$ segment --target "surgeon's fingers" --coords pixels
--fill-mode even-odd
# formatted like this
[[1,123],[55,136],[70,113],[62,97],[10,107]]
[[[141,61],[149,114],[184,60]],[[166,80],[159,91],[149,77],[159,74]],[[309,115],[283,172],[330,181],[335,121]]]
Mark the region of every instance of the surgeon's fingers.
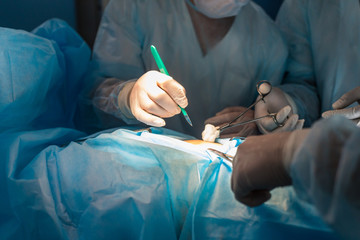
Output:
[[155,116],[151,114],[150,114],[142,109],[141,108],[137,108],[136,112],[132,114],[136,117],[136,119],[148,125],[156,127],[161,127],[165,126],[165,121],[161,118]]
[[253,191],[244,197],[238,197],[235,193],[235,198],[239,201],[246,205],[250,207],[255,207],[260,205],[267,201],[271,198],[271,193],[267,190],[256,190],[254,191]]
[[[139,121],[138,116],[139,115],[138,110],[141,109],[147,112],[148,113],[161,117],[170,117],[176,114],[172,113],[174,112],[170,112],[163,108],[150,98],[148,88],[142,88],[141,86],[139,87],[135,85],[131,93],[129,98],[130,106],[132,113]],[[163,92],[158,86],[157,88],[156,83],[153,88],[152,88],[155,93],[157,89],[158,90]],[[168,95],[165,92],[164,95]],[[172,101],[169,97],[170,101]]]
[[252,207],[260,205],[265,202],[271,198],[271,193],[267,190],[254,190],[252,186],[251,181],[246,177],[246,173],[241,171],[245,170],[244,169],[237,166],[239,164],[238,161],[242,161],[239,159],[235,159],[232,176],[231,177],[231,188],[233,192],[236,199],[237,200],[248,206]]
[[[140,92],[139,94],[134,97],[130,100],[131,110],[134,117],[138,120],[148,125],[159,127],[161,127],[165,125],[165,121],[161,118],[157,116],[167,117],[171,114],[159,106],[154,102],[147,96],[146,92]],[[142,99],[139,102],[138,99]]]
[[358,87],[346,93],[342,96],[336,101],[332,104],[333,109],[340,109],[346,107],[350,105],[356,101],[359,103],[360,97],[360,87]]
[[174,115],[179,114],[181,111],[179,107],[178,106],[168,94],[161,88],[153,88],[151,92],[147,92],[149,98],[167,112],[169,113],[167,114],[162,113],[156,114],[157,113],[159,109],[155,110],[151,110],[154,106],[151,104],[149,107],[150,113],[154,113],[159,116],[164,117],[170,117]]
[[185,88],[172,78],[169,78],[167,75],[163,74],[164,76],[157,79],[158,86],[168,93],[167,94],[174,100],[174,102],[183,108],[187,107],[188,103],[188,100],[187,100]]
[[334,110],[330,110],[323,113],[322,116],[324,118],[329,118],[332,116],[337,115],[341,115],[349,119],[353,119],[360,118],[360,105],[355,107],[342,109]]
[[163,118],[168,118],[174,116],[175,114],[170,112],[158,105],[158,104],[148,97],[143,97],[142,100],[139,105],[141,106],[139,107],[148,113]]
[[298,120],[294,128],[294,130],[298,130],[303,128],[305,121],[304,119],[299,119],[301,120]]
[[297,125],[299,121],[299,116],[296,114],[292,114],[285,122],[283,126],[281,127],[276,128],[273,132],[286,132],[295,130]]
[[[280,110],[276,115],[276,119],[279,124],[283,124],[287,118],[291,111],[291,107],[290,106],[286,106]],[[277,127],[279,127],[275,122],[274,122]]]
[[264,128],[265,132],[271,132],[275,130],[275,129],[279,127],[278,124],[284,124],[285,121],[287,117],[291,111],[291,107],[290,106],[286,106],[280,110],[276,115],[276,119],[277,123],[275,122],[273,118],[269,117],[261,119],[258,122],[258,127],[260,124],[260,130]]

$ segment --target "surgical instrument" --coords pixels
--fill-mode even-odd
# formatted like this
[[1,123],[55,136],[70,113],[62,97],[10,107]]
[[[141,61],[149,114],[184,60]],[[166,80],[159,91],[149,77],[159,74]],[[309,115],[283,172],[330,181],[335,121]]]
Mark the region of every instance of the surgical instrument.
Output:
[[[169,76],[169,74],[162,60],[161,59],[159,54],[155,47],[156,46],[151,45],[151,51],[157,65],[161,73],[165,74]],[[184,117],[190,126],[193,126],[191,121],[185,109],[178,105],[181,110],[182,113]]]
[[212,148],[210,148],[206,149],[212,152],[218,156],[220,156],[220,157],[225,159],[231,162],[233,162],[233,156],[229,155],[217,150]]
[[259,120],[267,117],[271,117],[277,126],[281,127],[284,125],[280,123],[279,123],[276,118],[276,113],[273,113],[263,116],[250,120],[238,123],[236,123],[226,127],[226,128],[218,129],[221,131],[225,129],[238,126],[243,125],[250,123],[255,122]]
[[224,131],[224,130],[229,128],[246,124],[258,121],[259,120],[268,117],[272,117],[272,118],[276,125],[280,127],[284,125],[280,123],[279,123],[276,118],[276,114],[274,113],[269,114],[255,119],[234,124],[233,124],[236,120],[240,118],[253,107],[260,101],[264,101],[264,98],[271,92],[272,88],[272,87],[271,83],[265,80],[261,80],[263,81],[258,82],[256,86],[258,94],[261,97],[252,104],[243,112],[228,123],[225,125],[217,128],[220,132]]

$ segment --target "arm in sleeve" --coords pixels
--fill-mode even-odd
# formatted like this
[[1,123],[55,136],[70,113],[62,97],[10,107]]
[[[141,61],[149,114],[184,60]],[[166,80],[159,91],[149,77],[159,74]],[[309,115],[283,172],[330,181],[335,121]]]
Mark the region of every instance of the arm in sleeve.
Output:
[[[138,23],[139,16],[137,12],[136,1],[129,0],[123,1],[110,1],[105,11],[99,28],[94,46],[93,56],[88,77],[88,89],[85,91],[87,96],[88,102],[99,121],[99,124],[105,127],[109,127],[108,122],[118,119],[118,124],[136,124],[140,123],[132,116],[128,103],[128,96],[135,82],[141,75],[145,73],[145,67],[141,56],[142,50],[143,35]],[[112,124],[112,128],[116,124]]]
[[290,97],[295,106],[294,112],[298,114],[300,119],[305,119],[305,126],[309,126],[320,117],[320,101],[318,95],[316,83],[316,77],[314,71],[313,56],[310,37],[311,37],[311,33],[309,23],[307,18],[308,4],[308,0],[286,0],[283,4],[280,10],[276,21],[288,45],[289,51],[286,74],[283,84],[280,88]]
[[345,239],[359,239],[360,233],[359,222],[360,224],[360,150],[359,146],[360,140],[360,129],[350,121],[340,116],[335,117],[317,122],[311,130],[300,149],[295,156],[290,168],[290,173],[293,183],[294,188],[299,196],[315,205],[325,222],[329,224],[339,235]]

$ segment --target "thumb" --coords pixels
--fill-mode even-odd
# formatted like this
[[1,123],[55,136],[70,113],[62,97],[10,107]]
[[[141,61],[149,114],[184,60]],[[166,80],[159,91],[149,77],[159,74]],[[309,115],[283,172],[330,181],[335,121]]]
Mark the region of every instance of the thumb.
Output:
[[332,104],[333,109],[340,109],[348,106],[355,102],[360,100],[360,87],[358,87],[348,92],[343,95],[336,101]]
[[298,130],[303,129],[303,128],[305,121],[304,119],[299,119],[301,120],[298,120],[295,126],[294,130]]
[[[257,125],[260,131],[265,134],[273,131],[279,127],[272,117],[266,117],[268,118],[260,119],[257,123]],[[287,118],[291,111],[291,107],[289,106],[284,106],[276,115],[276,120],[279,124],[283,124]]]

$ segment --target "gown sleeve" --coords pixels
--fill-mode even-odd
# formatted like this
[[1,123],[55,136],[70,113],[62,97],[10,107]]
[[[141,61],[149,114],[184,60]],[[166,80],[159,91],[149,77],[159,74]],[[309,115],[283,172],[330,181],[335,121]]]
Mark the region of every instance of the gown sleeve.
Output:
[[280,10],[276,21],[288,45],[289,51],[289,55],[287,63],[286,76],[281,87],[280,88],[292,99],[295,104],[297,113],[301,119],[305,119],[305,126],[309,126],[320,117],[320,101],[318,95],[315,76],[313,58],[310,27],[307,18],[308,4],[308,0],[286,0],[283,4]]
[[290,167],[290,174],[292,178],[294,187],[299,196],[315,205],[325,222],[329,224],[343,239],[359,239],[360,233],[359,222],[360,224],[360,150],[359,146],[360,140],[360,130],[354,123],[340,116],[335,117],[317,122],[313,127],[299,151],[296,155]]
[[142,52],[143,33],[137,23],[138,20],[137,5],[136,1],[128,0],[121,1],[115,0],[110,2],[104,12],[99,28],[94,46],[92,59],[87,76],[88,83],[83,95],[83,103],[85,118],[90,128],[102,128],[115,127],[119,125],[134,124],[139,123],[132,115],[127,103],[129,94],[135,81],[145,72],[144,64],[141,56]]

